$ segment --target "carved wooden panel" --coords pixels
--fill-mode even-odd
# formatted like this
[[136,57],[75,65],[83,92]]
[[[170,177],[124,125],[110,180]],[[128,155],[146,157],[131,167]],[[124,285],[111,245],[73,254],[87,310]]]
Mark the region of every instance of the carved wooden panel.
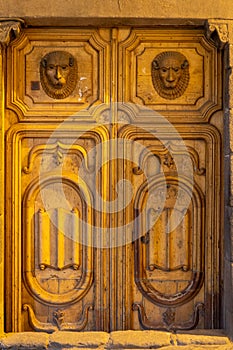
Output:
[[[164,126],[155,121],[153,128],[148,125],[142,128],[129,125],[122,127],[119,136],[124,139],[130,140],[132,147],[127,147],[126,159],[132,152],[136,166],[131,170],[131,177],[130,181],[134,190],[134,202],[133,207],[126,207],[126,217],[130,223],[134,210],[134,222],[131,226],[134,236],[134,264],[129,275],[134,275],[135,288],[128,297],[136,316],[131,317],[131,327],[135,328],[138,323],[144,329],[191,329],[197,327],[211,327],[211,324],[217,324],[206,306],[215,303],[213,296],[217,291],[209,279],[210,275],[215,275],[217,266],[211,263],[211,256],[214,251],[218,260],[218,255],[214,247],[212,233],[215,237],[215,241],[219,239],[220,223],[216,216],[212,216],[213,211],[219,215],[221,200],[213,200],[218,198],[218,175],[221,170],[218,158],[221,143],[218,130],[210,125],[205,127],[193,126],[191,134],[187,126],[176,126],[176,132],[172,134],[168,125]],[[125,164],[124,172],[130,173],[129,165]],[[215,185],[209,186],[212,180]],[[182,138],[177,140],[177,135]]]
[[[85,241],[92,234],[86,231],[85,226],[81,227],[77,213],[79,209],[82,221],[93,221],[92,217],[87,218],[87,208],[84,207],[84,200],[76,187],[74,182],[68,178],[59,176],[39,181],[31,187],[26,190],[24,201],[25,219],[29,224],[25,229],[25,251],[26,255],[25,266],[25,283],[35,297],[48,303],[63,304],[79,298],[85,293],[92,280],[91,272],[93,269],[91,261],[92,252],[90,248],[80,247],[80,243]],[[65,197],[69,194],[70,204],[73,208],[69,210],[64,207],[67,205],[54,199],[54,196],[59,196],[59,189],[61,182]],[[54,272],[57,277],[50,279]],[[91,242],[86,241],[87,246],[91,246]],[[89,271],[89,274],[84,274],[85,269]],[[54,203],[47,204],[48,200]]]
[[135,29],[130,32],[126,38],[119,45],[119,56],[122,61],[122,66],[124,70],[122,84],[122,95],[119,99],[135,104],[145,106],[160,113],[165,116],[171,118],[172,121],[197,122],[207,121],[211,114],[215,111],[221,108],[221,92],[217,87],[217,79],[220,79],[219,83],[221,83],[221,77],[216,77],[215,72],[220,63],[215,47],[206,40],[202,31],[188,31],[141,29]]
[[[181,203],[183,199],[187,202],[190,198],[183,198],[190,195],[190,190],[186,184],[181,182],[181,178],[179,178],[180,194],[181,198],[177,198],[178,190],[178,180],[167,177],[166,182],[167,189],[165,205],[160,215],[154,224],[150,223],[151,217],[154,214],[156,203],[151,202],[151,208],[148,208],[148,224],[152,227],[142,239],[141,247],[138,247],[136,268],[136,271],[139,275],[139,288],[143,290],[150,300],[156,303],[168,305],[170,304],[178,305],[196,294],[201,287],[203,276],[203,223],[202,213],[203,211],[203,196],[195,190],[195,197],[186,212],[182,212],[184,207]],[[177,291],[173,297],[164,295],[165,290],[170,290],[165,287],[165,283],[161,283],[160,278],[166,278],[168,288],[170,277],[175,275],[174,271],[182,271],[179,276],[180,286],[177,284]],[[153,189],[155,192],[160,191],[159,187],[163,181],[158,180],[159,184],[154,184],[158,188]],[[195,206],[196,202],[199,212],[196,212]],[[144,275],[145,271],[149,271],[147,277]],[[173,208],[177,205],[178,209],[181,205],[181,210]],[[144,282],[146,278],[149,281]],[[146,245],[145,248],[142,244]]]
[[[94,305],[98,298],[98,293],[93,288],[94,266],[94,221],[98,223],[98,214],[94,214],[95,206],[92,187],[98,188],[102,186],[95,169],[101,155],[96,155],[91,151],[99,142],[107,137],[108,133],[104,127],[86,132],[87,128],[76,124],[71,131],[69,126],[55,132],[56,125],[48,124],[38,126],[34,124],[25,130],[26,124],[17,124],[8,132],[9,162],[13,164],[8,181],[8,189],[11,194],[7,209],[15,221],[7,220],[7,230],[11,230],[12,234],[9,238],[7,246],[8,253],[15,247],[7,259],[13,258],[16,267],[14,271],[12,280],[8,280],[7,287],[10,291],[7,306],[8,312],[13,313],[6,326],[16,331],[33,329],[41,331],[70,330],[96,329],[96,320],[93,311]],[[17,280],[21,289],[20,293],[10,285]],[[11,188],[11,179],[14,179],[15,187]],[[82,180],[89,177],[89,185]],[[88,151],[92,156],[87,158]],[[11,204],[17,202],[16,207]],[[12,311],[12,302],[15,306]],[[16,141],[11,145],[12,139]],[[52,137],[49,137],[52,130]]]
[[222,204],[221,155],[223,116],[221,102],[221,53],[201,30],[186,30],[146,28],[83,29],[79,28],[24,29],[19,38],[8,49],[8,81],[6,103],[7,196],[6,201],[6,264],[10,266],[6,281],[7,302],[6,307],[6,331],[104,330],[145,329],[186,330],[196,328],[217,328],[221,327],[219,307],[220,299],[222,230]]
[[[41,30],[37,29],[25,30],[18,41],[14,42],[9,49],[9,70],[11,78],[8,85],[7,105],[17,113],[20,119],[30,118],[42,120],[49,116],[57,119],[75,115],[80,111],[91,105],[106,102],[106,96],[103,91],[107,92],[109,87],[106,77],[106,71],[103,66],[103,62],[109,66],[108,58],[109,44],[100,35],[97,30],[85,30],[79,31],[72,29],[59,31],[55,29]],[[63,75],[65,80],[63,85],[55,83],[61,81],[60,76],[52,82],[52,75],[56,76],[58,70],[58,75]],[[50,81],[48,78],[50,74]]]

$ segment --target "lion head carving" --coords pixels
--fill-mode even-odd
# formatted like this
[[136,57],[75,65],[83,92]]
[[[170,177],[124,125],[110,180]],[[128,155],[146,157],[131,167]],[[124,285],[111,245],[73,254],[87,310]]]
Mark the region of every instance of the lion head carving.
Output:
[[166,99],[175,99],[179,97],[183,94],[187,87],[189,82],[189,64],[185,56],[179,52],[171,51],[167,51],[159,54],[155,57],[152,63],[152,81],[155,89],[160,96]]
[[41,82],[43,89],[48,96],[55,99],[62,99],[68,97],[74,90],[76,86],[77,82],[77,64],[75,58],[69,53],[65,51],[55,51],[46,54],[41,60],[40,65],[40,76]]

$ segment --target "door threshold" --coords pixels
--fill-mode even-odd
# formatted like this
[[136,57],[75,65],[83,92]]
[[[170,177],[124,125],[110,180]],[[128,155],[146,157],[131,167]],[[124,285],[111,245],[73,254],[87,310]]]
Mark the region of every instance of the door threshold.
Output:
[[174,333],[161,331],[145,330],[139,331],[128,330],[124,331],[114,331],[109,333],[105,332],[81,332],[57,331],[51,334],[39,332],[6,333],[0,337],[0,349],[24,350],[45,350],[66,349],[73,350],[82,348],[83,349],[159,349],[168,350],[179,349],[183,350],[194,349],[212,349],[233,350],[233,344],[226,334],[223,330],[198,330]]

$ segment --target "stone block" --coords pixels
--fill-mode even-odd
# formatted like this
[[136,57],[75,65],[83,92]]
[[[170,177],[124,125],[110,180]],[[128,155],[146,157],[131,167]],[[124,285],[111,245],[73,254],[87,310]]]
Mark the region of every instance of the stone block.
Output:
[[61,332],[57,331],[50,335],[49,341],[49,345],[48,349],[52,349],[51,350],[55,349],[78,348],[97,348],[102,345],[108,343],[109,338],[109,334],[104,332]]
[[170,333],[165,332],[153,331],[115,331],[110,334],[110,341],[109,343],[111,348],[126,349],[131,348],[141,348],[145,349],[152,348],[159,348],[163,346],[171,345],[171,337]]
[[3,349],[27,349],[34,350],[34,349],[38,350],[47,349],[47,346],[49,342],[49,335],[46,333],[24,332],[20,333],[9,333],[5,336],[0,339],[0,348]]
[[176,339],[177,345],[206,345],[204,346],[209,345],[207,346],[214,345],[224,345],[229,344],[230,346],[230,342],[227,336],[223,334],[216,335],[214,334],[194,334],[190,333],[188,334],[177,334]]
[[177,346],[176,346],[175,345],[173,346],[163,347],[162,350],[233,350],[233,349],[232,345],[196,345]]
[[[105,349],[105,348],[101,346],[97,348],[91,348],[93,347],[87,348],[81,348],[83,350],[91,350],[96,349],[100,350],[101,349]],[[80,350],[80,348],[81,347],[71,347],[73,348],[68,348],[70,350]],[[67,348],[63,348],[60,350],[66,350]]]

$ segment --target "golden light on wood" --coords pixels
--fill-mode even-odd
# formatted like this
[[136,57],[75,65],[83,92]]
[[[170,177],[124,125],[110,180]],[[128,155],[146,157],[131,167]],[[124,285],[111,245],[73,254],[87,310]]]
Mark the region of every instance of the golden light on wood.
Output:
[[[6,141],[6,265],[9,270],[6,277],[6,292],[9,297],[6,304],[6,331],[102,330],[107,331],[130,329],[161,329],[170,330],[219,327],[219,308],[214,306],[217,298],[220,303],[220,292],[222,240],[222,195],[223,191],[221,154],[223,121],[222,92],[222,54],[202,29],[113,28],[51,28],[41,28],[24,28],[18,39],[11,43],[7,50],[7,91],[6,98],[1,88],[2,111],[5,116],[4,136]],[[55,99],[48,96],[40,84],[40,60],[50,53],[65,50],[77,61],[77,84],[65,98]],[[185,89],[173,99],[167,99],[154,88],[151,70],[153,59],[167,52],[174,52],[187,60],[189,76]],[[0,71],[4,63],[0,60]],[[174,132],[167,125],[172,125]]]

